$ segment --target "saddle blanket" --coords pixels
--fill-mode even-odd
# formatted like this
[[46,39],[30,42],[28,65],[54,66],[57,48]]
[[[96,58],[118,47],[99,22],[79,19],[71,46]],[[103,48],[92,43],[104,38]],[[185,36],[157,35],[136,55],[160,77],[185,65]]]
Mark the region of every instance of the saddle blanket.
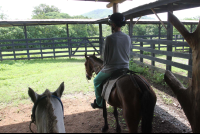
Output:
[[122,77],[126,75],[122,75],[118,77],[119,78],[108,80],[103,86],[103,88],[101,96],[109,103],[109,97],[111,92],[115,85],[117,80]]

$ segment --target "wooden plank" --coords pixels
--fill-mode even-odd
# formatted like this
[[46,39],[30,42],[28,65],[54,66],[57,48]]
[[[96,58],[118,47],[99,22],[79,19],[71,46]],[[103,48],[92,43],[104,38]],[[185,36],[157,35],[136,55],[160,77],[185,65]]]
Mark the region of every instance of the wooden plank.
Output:
[[[16,61],[15,49],[13,45],[13,52],[14,58]],[[12,43],[13,44],[14,44],[13,40]]]
[[175,52],[162,51],[158,50],[152,50],[154,49],[144,47],[132,46],[132,49],[139,49],[141,52],[141,50],[153,53],[158,54],[165,55],[169,56],[182,58],[187,59],[192,59],[192,54],[188,54]]
[[[93,46],[91,42],[87,39],[86,38],[86,43],[88,43],[95,49],[98,54],[100,54],[97,50],[95,46]],[[88,49],[88,46],[87,47]]]
[[182,46],[189,47],[189,44],[186,42],[178,42],[166,40],[155,40],[141,39],[133,39],[132,37],[132,41],[139,42],[146,42],[150,44],[158,44],[171,45],[178,46],[176,47]]
[[140,57],[151,60],[162,63],[168,65],[183,69],[185,70],[192,71],[192,66],[187,65],[179,63],[174,62],[167,60],[165,60],[153,57],[145,55],[138,54],[134,53],[131,53],[132,55]]

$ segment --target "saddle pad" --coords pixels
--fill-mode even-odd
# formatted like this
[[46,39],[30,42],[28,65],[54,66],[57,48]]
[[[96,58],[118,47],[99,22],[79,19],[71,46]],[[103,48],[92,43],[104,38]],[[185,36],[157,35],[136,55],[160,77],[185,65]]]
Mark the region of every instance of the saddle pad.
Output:
[[119,77],[115,79],[109,80],[103,85],[103,88],[101,96],[109,103],[109,97],[112,90],[115,85],[116,81],[120,78],[124,76],[125,75],[123,75],[119,76]]

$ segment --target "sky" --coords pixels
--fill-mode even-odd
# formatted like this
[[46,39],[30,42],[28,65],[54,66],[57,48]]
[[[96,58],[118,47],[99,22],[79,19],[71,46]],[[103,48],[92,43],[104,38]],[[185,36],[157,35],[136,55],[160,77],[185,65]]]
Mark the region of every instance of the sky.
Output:
[[[53,5],[61,10],[62,13],[66,13],[72,16],[76,15],[80,15],[97,9],[106,9],[106,4],[107,6],[108,2],[96,2],[82,1],[78,1],[58,0],[0,0],[0,3],[1,11],[9,17],[6,17],[10,20],[16,19],[20,20],[21,19],[31,19],[32,15],[32,11],[33,11],[35,6],[37,6],[41,4]],[[157,0],[134,0],[130,1],[127,1],[120,4],[119,5],[119,12],[124,12],[131,9],[144,4],[156,1]],[[199,16],[200,16],[200,7],[191,9],[173,12],[179,19],[188,18]],[[167,20],[167,14],[165,13],[161,13],[163,14],[158,14],[161,19],[163,20]],[[150,17],[157,19],[155,15],[150,15]]]

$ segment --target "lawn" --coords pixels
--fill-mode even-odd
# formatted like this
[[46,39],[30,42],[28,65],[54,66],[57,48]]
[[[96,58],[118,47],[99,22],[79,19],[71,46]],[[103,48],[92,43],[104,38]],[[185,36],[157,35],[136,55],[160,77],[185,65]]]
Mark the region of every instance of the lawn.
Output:
[[41,94],[47,89],[54,92],[63,81],[65,83],[65,87],[64,94],[71,94],[75,92],[81,92],[86,93],[94,90],[93,87],[93,81],[88,83],[85,76],[85,68],[84,64],[85,60],[84,58],[71,58],[73,59],[65,58],[61,58],[57,59],[47,59],[39,60],[41,59],[33,60],[6,61],[0,62],[0,105],[6,105],[10,103],[19,103],[19,101],[23,101],[29,99],[28,92],[28,87],[30,87],[38,93]]

